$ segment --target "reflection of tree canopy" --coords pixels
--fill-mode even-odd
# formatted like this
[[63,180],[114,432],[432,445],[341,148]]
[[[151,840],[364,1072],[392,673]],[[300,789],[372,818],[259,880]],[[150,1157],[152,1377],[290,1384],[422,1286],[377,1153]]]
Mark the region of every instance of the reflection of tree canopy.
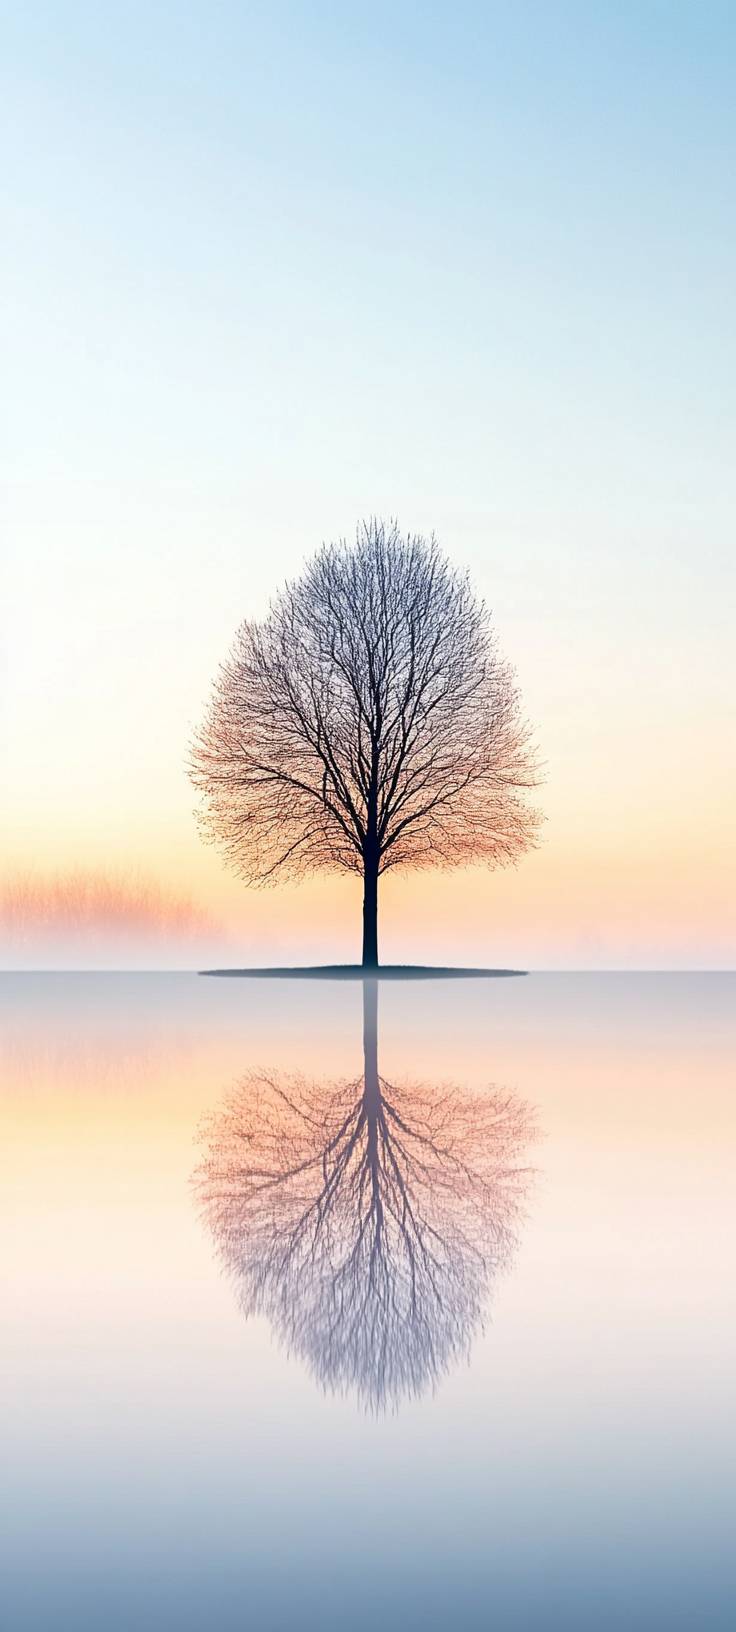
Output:
[[352,1384],[373,1408],[423,1390],[469,1349],[496,1273],[509,1261],[530,1171],[517,1163],[533,1132],[528,1109],[514,1095],[494,1089],[478,1095],[454,1087],[389,1083],[377,1074],[376,985],[364,987],[364,1070],[362,1078],[331,1086],[262,1072],[245,1077],[204,1131],[208,1149],[196,1175],[201,1202],[225,1264],[234,1277],[245,1313],[264,1313],[288,1348],[301,1354],[324,1385],[340,1390]]

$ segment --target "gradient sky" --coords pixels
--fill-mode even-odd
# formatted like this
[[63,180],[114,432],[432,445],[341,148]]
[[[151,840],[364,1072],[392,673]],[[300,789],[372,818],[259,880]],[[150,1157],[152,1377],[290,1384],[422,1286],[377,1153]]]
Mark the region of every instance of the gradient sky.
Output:
[[9,878],[97,871],[144,879],[219,916],[246,957],[354,956],[358,930],[356,885],[340,879],[260,894],[245,891],[198,841],[184,765],[189,734],[239,619],[265,610],[269,594],[323,538],[352,532],[357,518],[376,511],[437,535],[492,604],[503,649],[514,662],[547,768],[544,845],[514,873],[397,877],[383,891],[383,956],[479,958],[547,967],[732,966],[736,890],[731,837],[734,794],[734,209],[736,14],[731,3],[522,3],[435,6],[43,4],[3,7],[4,271],[2,846]]

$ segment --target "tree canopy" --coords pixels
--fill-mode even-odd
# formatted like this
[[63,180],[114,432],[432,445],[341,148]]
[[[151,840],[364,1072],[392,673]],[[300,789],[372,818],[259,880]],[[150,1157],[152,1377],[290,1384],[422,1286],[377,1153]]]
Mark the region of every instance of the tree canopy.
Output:
[[[373,521],[359,527],[355,543],[324,544],[299,578],[276,595],[263,622],[245,620],[217,677],[207,714],[194,743],[191,772],[203,798],[201,817],[205,835],[219,845],[236,871],[252,885],[328,868],[357,872],[365,879],[364,915],[375,922],[377,878],[391,868],[514,862],[533,841],[538,819],[525,797],[538,778],[513,672],[499,653],[488,610],[474,593],[467,577],[452,566],[433,539],[402,535],[396,526]],[[377,960],[375,933],[366,959]]]

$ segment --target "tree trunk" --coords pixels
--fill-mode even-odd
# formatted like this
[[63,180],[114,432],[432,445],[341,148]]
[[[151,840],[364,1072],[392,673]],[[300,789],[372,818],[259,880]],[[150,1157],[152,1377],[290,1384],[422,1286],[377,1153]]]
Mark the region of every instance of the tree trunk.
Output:
[[364,861],[363,935],[362,966],[366,969],[378,968],[377,916],[378,896],[378,859],[366,854]]

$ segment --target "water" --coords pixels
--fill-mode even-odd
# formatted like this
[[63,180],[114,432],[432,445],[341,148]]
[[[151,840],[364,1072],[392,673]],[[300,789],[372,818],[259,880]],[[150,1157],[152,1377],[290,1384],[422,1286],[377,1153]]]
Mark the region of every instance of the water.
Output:
[[[732,1490],[736,1313],[732,1293],[735,995],[731,976],[533,976],[517,981],[381,986],[375,1020],[359,985],[206,981],[192,976],[0,976],[3,1101],[3,1469],[8,1498],[3,1526],[0,1619],[13,1632],[331,1628],[606,1629],[718,1629],[733,1625]],[[375,1198],[395,1208],[375,1249]],[[275,1197],[265,1205],[254,1175],[267,1173]]]

